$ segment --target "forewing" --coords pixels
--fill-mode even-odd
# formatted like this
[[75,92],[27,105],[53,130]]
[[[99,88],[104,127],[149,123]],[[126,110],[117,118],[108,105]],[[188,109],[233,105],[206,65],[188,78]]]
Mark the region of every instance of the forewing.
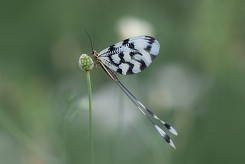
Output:
[[133,37],[120,42],[113,45],[101,51],[98,56],[99,61],[106,66],[112,70],[119,73],[124,75],[133,74],[140,72],[150,65],[154,58],[158,55],[160,47],[160,45],[158,41],[154,38],[150,36],[136,36],[138,37]]

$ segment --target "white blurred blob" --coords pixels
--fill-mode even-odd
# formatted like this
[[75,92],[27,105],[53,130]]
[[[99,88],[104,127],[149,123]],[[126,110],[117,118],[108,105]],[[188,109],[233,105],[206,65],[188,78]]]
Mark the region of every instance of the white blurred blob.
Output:
[[[121,92],[120,88],[116,87],[118,86],[112,82],[108,84],[100,87],[103,89],[93,92],[93,102],[92,100],[93,107],[92,105],[93,111],[93,120],[97,126],[103,127],[102,131],[111,132],[116,132],[114,131],[118,129],[118,127],[126,127],[133,124],[135,121],[141,118],[143,119],[144,117],[141,113],[128,98],[128,97]],[[87,97],[82,97],[84,98],[81,98],[78,104],[78,109],[83,109],[88,110],[88,101]],[[104,133],[104,132],[101,134],[110,135],[109,133]],[[78,110],[75,115],[82,111]]]
[[201,75],[196,74],[183,65],[179,64],[169,64],[164,66],[157,69],[158,71],[154,73],[153,77],[149,79],[153,79],[149,94],[150,94],[149,102],[150,102],[160,108],[157,109],[165,108],[186,109],[192,109],[192,107],[195,103],[204,93],[210,86],[209,80],[205,77]]
[[116,30],[117,30],[119,34],[121,39],[129,38],[134,36],[143,35],[150,35],[150,36],[154,35],[154,31],[153,27],[150,23],[145,20],[140,19],[135,17],[127,16],[126,16],[119,19],[116,25]]
[[137,115],[141,116],[141,113],[131,102],[123,93],[117,85],[112,82],[105,86],[98,92],[94,94],[93,95],[93,103],[94,113],[93,113],[96,120],[99,124],[105,124],[102,126],[105,126],[108,130],[111,129],[115,130],[118,128],[119,124],[126,124],[126,126],[130,125],[131,124],[137,120]]

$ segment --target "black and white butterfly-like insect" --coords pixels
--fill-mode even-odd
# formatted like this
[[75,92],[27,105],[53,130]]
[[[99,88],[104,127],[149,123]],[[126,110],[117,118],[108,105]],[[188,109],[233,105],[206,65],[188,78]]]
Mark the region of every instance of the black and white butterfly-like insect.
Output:
[[116,72],[125,75],[133,74],[138,73],[142,71],[151,64],[153,60],[158,54],[160,49],[160,45],[158,41],[154,38],[150,36],[142,36],[138,36],[126,39],[111,46],[105,49],[98,53],[92,49],[92,56],[97,64],[101,65],[104,70],[116,83],[129,98],[138,108],[148,119],[153,125],[167,143],[168,143],[175,148],[175,146],[169,136],[158,126],[156,122],[158,122],[170,131],[172,134],[177,135],[176,130],[172,126],[158,118],[159,117],[142,104],[130,91],[120,82],[115,73]]

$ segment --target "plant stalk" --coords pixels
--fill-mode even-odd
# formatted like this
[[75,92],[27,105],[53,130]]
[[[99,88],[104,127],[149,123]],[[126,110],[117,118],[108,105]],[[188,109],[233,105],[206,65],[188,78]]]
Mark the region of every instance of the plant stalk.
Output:
[[91,159],[92,164],[94,164],[94,152],[93,137],[93,127],[92,112],[92,93],[91,86],[90,71],[86,71],[87,83],[88,90],[89,104],[89,123],[90,139]]

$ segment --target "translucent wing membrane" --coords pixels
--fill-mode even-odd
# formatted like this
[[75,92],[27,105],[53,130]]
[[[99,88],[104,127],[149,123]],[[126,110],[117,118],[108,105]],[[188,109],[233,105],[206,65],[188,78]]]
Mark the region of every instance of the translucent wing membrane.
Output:
[[159,53],[160,45],[158,41],[154,38],[150,36],[136,36],[138,37],[133,37],[120,42],[113,45],[101,51],[98,55],[97,60],[98,60],[110,69],[121,74],[125,75],[138,73],[140,72],[150,65],[151,63],[158,54]]

